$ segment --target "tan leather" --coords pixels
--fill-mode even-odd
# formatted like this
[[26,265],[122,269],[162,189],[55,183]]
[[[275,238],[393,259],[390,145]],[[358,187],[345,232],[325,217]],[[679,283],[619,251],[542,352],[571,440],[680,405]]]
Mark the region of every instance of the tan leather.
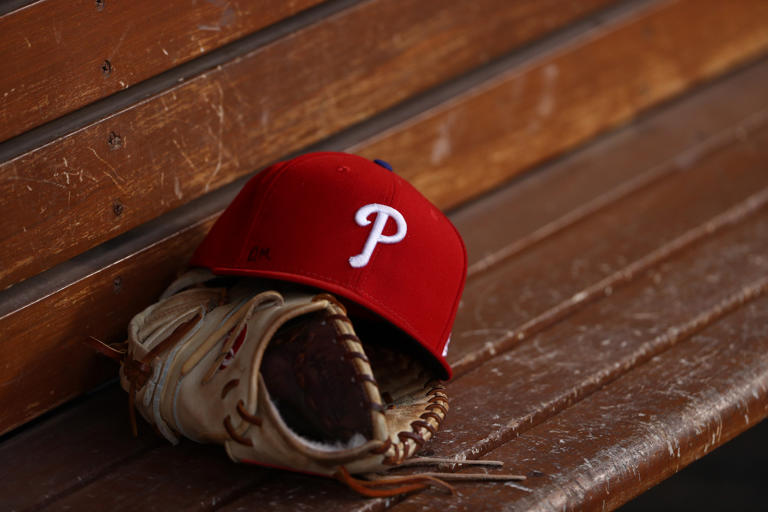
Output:
[[[232,460],[272,465],[294,470],[332,475],[342,466],[351,473],[375,472],[398,464],[415,454],[423,443],[435,434],[447,411],[447,400],[442,387],[408,356],[377,349],[377,357],[370,363],[366,354],[366,342],[357,340],[353,326],[341,304],[331,295],[314,293],[303,288],[274,281],[241,278],[228,287],[211,287],[204,284],[215,277],[206,271],[196,270],[183,275],[171,285],[159,302],[136,315],[129,325],[128,352],[121,369],[121,382],[124,390],[135,393],[134,402],[143,417],[173,444],[182,435],[196,441],[223,444]],[[260,372],[263,355],[277,330],[291,320],[319,313],[327,315],[358,377],[351,382],[328,383],[329,386],[362,386],[371,415],[372,435],[349,446],[321,444],[297,435],[286,423],[271,398]]]

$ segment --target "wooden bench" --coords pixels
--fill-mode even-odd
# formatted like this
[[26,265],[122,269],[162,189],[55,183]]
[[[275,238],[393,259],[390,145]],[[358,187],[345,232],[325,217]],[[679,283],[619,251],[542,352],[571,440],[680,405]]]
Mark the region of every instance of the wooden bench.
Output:
[[[551,510],[614,509],[768,416],[768,169],[768,4],[759,0],[647,0],[566,2],[550,0],[452,2],[405,0],[262,2],[232,0],[206,3],[42,0],[0,6],[0,288],[0,509],[242,510],[267,505],[276,509],[411,510],[429,508]],[[430,452],[440,456],[503,459],[508,470],[530,475],[522,484],[461,484],[458,498],[432,490],[397,499],[367,500],[328,480],[231,463],[220,448],[185,442],[174,448],[144,428],[137,439],[129,435],[126,396],[114,382],[116,368],[83,346],[85,336],[119,342],[130,317],[154,300],[185,262],[210,225],[248,177],[274,160],[314,149],[343,150],[385,160],[447,212],[467,242],[471,267],[449,354],[456,376],[447,386],[452,409]]]

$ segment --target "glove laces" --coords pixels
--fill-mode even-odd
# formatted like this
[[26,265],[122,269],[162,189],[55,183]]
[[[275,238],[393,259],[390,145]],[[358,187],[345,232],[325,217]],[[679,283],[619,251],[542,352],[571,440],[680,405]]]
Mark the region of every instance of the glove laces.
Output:
[[[426,472],[402,476],[391,476],[369,475],[369,479],[354,478],[343,465],[334,476],[338,480],[346,485],[351,489],[366,497],[390,497],[411,492],[423,490],[430,486],[439,487],[456,496],[456,489],[447,481],[522,481],[526,479],[525,475],[507,474],[433,472]],[[444,458],[420,457],[407,460],[396,467],[441,464],[449,464],[455,466],[486,466],[499,467],[503,466],[503,462],[499,461],[468,460],[462,461]]]

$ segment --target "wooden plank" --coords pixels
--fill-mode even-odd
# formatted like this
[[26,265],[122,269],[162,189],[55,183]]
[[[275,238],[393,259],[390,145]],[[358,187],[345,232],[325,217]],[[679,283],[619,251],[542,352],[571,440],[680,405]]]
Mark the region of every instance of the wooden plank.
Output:
[[[755,390],[754,379],[746,389],[736,380],[754,376],[757,368],[765,379],[765,363],[752,360],[741,375],[732,371],[742,363],[733,361],[734,340],[731,336],[713,337],[707,334],[724,322],[744,336],[756,335],[767,343],[764,322],[745,325],[730,319],[759,299],[764,320],[765,296],[768,291],[768,261],[761,257],[768,228],[768,207],[756,216],[652,270],[636,282],[541,333],[450,384],[452,411],[438,439],[432,446],[437,456],[479,457],[505,460],[512,472],[544,474],[525,483],[531,494],[500,486],[474,486],[461,493],[469,498],[451,502],[461,509],[473,509],[472,504],[499,500],[524,510],[593,510],[602,505],[593,499],[610,497],[611,509],[768,415],[766,387],[747,399]],[[674,392],[655,406],[649,406],[671,388],[666,383],[679,377],[683,379],[698,358],[691,357],[698,349],[688,351],[689,358],[671,357],[675,370],[668,366],[640,390],[615,395],[607,388],[601,407],[581,406],[591,400],[590,395],[612,381],[630,379],[645,362],[679,344],[703,329],[705,341],[718,343],[732,361],[719,374],[736,373],[719,394],[708,388],[687,410],[674,409]],[[655,436],[650,447],[663,450],[649,459],[650,470],[660,474],[641,484],[630,468],[644,456],[628,463],[620,459],[625,450],[620,440],[623,418],[633,418],[635,427],[645,421],[618,411],[632,411],[631,399],[662,432],[667,420],[690,437],[660,434],[645,425],[622,440],[637,442],[638,449]],[[695,432],[699,424],[686,424],[697,404],[699,418],[716,421],[723,408],[740,414],[728,417],[730,434],[714,442],[717,423]],[[685,458],[669,453],[668,444],[689,442],[699,447]],[[571,406],[579,411],[583,428],[559,428],[559,419],[571,415]],[[517,451],[516,444],[527,438],[541,439],[536,451]],[[435,495],[422,496],[394,509],[416,510]],[[745,405],[749,404],[749,420],[740,423]],[[594,473],[588,470],[594,454],[598,459]],[[432,502],[437,508],[449,503],[440,497]],[[582,445],[590,445],[595,452],[579,451]],[[702,375],[688,382],[702,385]],[[654,418],[654,411],[667,411]],[[615,415],[615,423],[605,420]]]
[[[268,471],[245,465],[236,465],[217,447],[210,445],[199,445],[186,440],[180,448],[167,444],[136,459],[120,465],[93,483],[88,485],[40,510],[87,510],[106,509],[118,511],[157,510],[215,510],[220,502],[237,497],[243,488],[252,483],[258,475]],[[99,486],[107,484],[113,488],[108,496],[102,495]]]
[[135,0],[126,3],[107,0],[40,0],[0,17],[0,142],[185,62],[317,4],[321,0],[298,0],[294,2],[233,0],[226,2],[197,2],[193,4],[176,0],[159,3],[148,0]]
[[611,0],[592,0],[563,4],[556,0],[445,2],[438,0],[376,0],[364,2],[276,40],[172,88],[0,165],[0,246],[0,289],[41,271],[300,148],[324,138],[412,96],[490,60],[606,4]]
[[[520,470],[538,473],[523,484],[529,491],[496,485],[463,486],[459,498],[449,498],[433,493],[416,497],[391,509],[398,512],[448,507],[464,510],[481,510],[485,503],[504,503],[520,510],[611,510],[668,477],[768,416],[768,333],[765,322],[768,311],[768,300],[764,297],[735,312],[691,339],[672,348],[585,399],[486,455],[490,458],[502,460]],[[744,502],[733,496],[737,508],[760,508],[761,504]]]
[[730,507],[739,510],[757,509],[764,500],[762,481],[759,471],[755,469],[761,466],[765,449],[764,442],[768,436],[768,421],[764,420],[704,456],[668,479],[637,496],[622,506],[622,512],[643,512],[651,508],[659,510],[680,510],[687,507],[703,510],[710,508],[724,509]]
[[[0,401],[6,411],[14,411],[3,416],[0,431],[6,431],[89,388],[100,377],[94,372],[92,380],[84,379],[74,370],[66,371],[64,367],[81,370],[92,365],[107,368],[99,359],[78,345],[89,334],[108,341],[120,341],[130,317],[155,299],[161,289],[184,264],[191,250],[207,230],[211,219],[204,219],[192,227],[156,241],[155,245],[115,256],[113,261],[73,282],[28,305],[4,312],[0,318],[3,359],[6,363],[0,387]],[[659,125],[669,125],[671,130],[683,133],[690,118],[711,139],[729,140],[748,131],[737,119],[768,107],[763,89],[749,86],[766,73],[768,66],[762,65],[759,69],[747,71],[691,100],[638,125],[629,131],[643,134],[638,143],[642,148],[658,142],[659,149],[653,153],[660,159],[645,162],[651,167],[683,153],[690,164],[708,156],[713,148],[711,144],[697,143],[695,133],[689,138],[657,138]],[[553,198],[554,209],[532,207],[541,204],[540,196],[525,194],[514,205],[522,211],[531,211],[523,225],[532,233],[558,217],[567,217],[579,203],[564,199],[560,192],[580,183],[558,169],[570,169],[568,161],[553,168],[553,178],[539,191]],[[626,132],[607,139],[600,146],[575,157],[585,165],[600,159],[608,151],[632,157],[635,138],[627,139]],[[462,344],[483,344],[497,340],[488,333],[486,337],[468,334],[475,330],[466,311],[462,309],[457,321],[457,337],[463,340],[453,346],[451,354],[454,363],[462,356]],[[615,169],[597,166],[600,173],[587,175],[580,189],[593,191],[596,197],[609,192],[616,184],[609,179]],[[460,226],[468,240],[472,240],[469,227],[492,223],[486,210],[479,209]],[[515,209],[508,210],[503,202],[491,202],[495,209],[492,218],[508,226],[514,221]],[[508,238],[495,236],[495,250],[500,250],[526,233],[512,230]],[[122,295],[114,295],[114,279],[121,277]],[[54,391],[39,383],[40,375],[48,375]],[[744,101],[732,101],[732,90],[739,90]],[[476,164],[480,169],[484,162],[482,153],[477,153]],[[596,279],[606,276],[598,270],[589,275]],[[551,285],[556,289],[571,280]],[[723,134],[716,130],[724,125],[726,129]],[[702,112],[694,116],[690,108]],[[476,241],[470,244],[470,254],[475,246]],[[34,373],[24,368],[38,368]]]
[[44,421],[0,443],[0,500],[5,510],[24,510],[53,501],[63,493],[71,492],[72,487],[81,486],[110,471],[115,465],[127,462],[152,449],[162,445],[163,441],[148,428],[142,429],[138,438],[133,438],[130,434],[126,394],[115,385],[109,389],[96,393],[83,402]]

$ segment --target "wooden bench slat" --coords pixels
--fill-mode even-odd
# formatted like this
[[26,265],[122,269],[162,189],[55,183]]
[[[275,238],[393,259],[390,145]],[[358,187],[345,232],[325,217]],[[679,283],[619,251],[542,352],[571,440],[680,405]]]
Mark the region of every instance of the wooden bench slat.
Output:
[[215,510],[220,503],[242,493],[243,489],[258,482],[258,476],[268,471],[240,465],[233,471],[231,460],[213,445],[197,445],[189,441],[184,447],[175,447],[167,444],[136,459],[122,464],[93,484],[87,485],[41,510],[92,510],[98,508],[120,511],[153,510]]
[[[176,66],[317,4],[321,0],[267,1],[231,0],[227,2],[188,2],[173,0],[160,3],[147,0],[133,0],[127,3],[103,0],[100,5],[92,0],[42,0],[0,16],[0,142]],[[109,73],[104,71],[105,61],[109,62]]]
[[[505,441],[590,393],[673,344],[675,338],[664,338],[665,328],[678,327],[687,337],[691,332],[684,327],[701,311],[716,310],[716,305],[766,273],[768,262],[753,255],[764,254],[768,243],[768,215],[765,205],[760,214],[753,214],[732,227],[717,231],[688,249],[674,254],[670,259],[604,299],[587,305],[584,309],[451,382],[452,411],[433,448],[437,454],[481,454],[515,445]],[[145,496],[130,491],[133,481],[157,474],[158,466],[166,468],[159,455],[195,468],[191,473],[170,471],[171,477],[153,480],[153,492],[160,496],[177,494],[186,484],[205,480],[209,463],[222,472],[213,478],[201,508],[207,507],[215,498],[233,509],[243,504],[267,503],[280,509],[294,506],[297,491],[309,510],[343,505],[346,509],[382,510],[391,502],[362,501],[344,488],[325,480],[213,462],[214,452],[187,442],[180,447],[143,454],[68,494],[50,505],[72,504],[81,507],[96,503],[103,505],[120,496],[120,506],[145,503]],[[613,224],[623,224],[637,212],[638,204],[653,209],[666,205],[669,218],[674,204],[668,201],[673,192],[689,194],[705,203],[702,190],[722,189],[721,182],[705,177],[725,170],[740,179],[749,174],[740,174],[768,158],[762,141],[768,134],[763,128],[761,138],[746,132],[742,142],[721,150],[696,164],[696,169],[668,177],[662,182],[669,191],[665,197],[663,187],[641,191],[616,206],[611,223],[594,218],[584,221],[618,243],[623,240]],[[482,329],[501,321],[502,327],[512,328],[516,322],[507,311],[487,308],[489,316],[475,318],[475,325],[466,328]],[[525,253],[503,261],[486,274],[514,275]],[[478,310],[493,297],[466,296],[464,313]],[[644,235],[659,245],[666,241],[653,230]],[[466,352],[466,337],[457,337],[453,348]],[[698,218],[685,221],[699,226],[707,217],[698,211]],[[488,221],[496,218],[496,208],[490,208],[483,213]],[[570,285],[556,282],[551,289],[555,292]],[[109,492],[116,484],[121,491],[110,498]],[[701,278],[720,274],[719,280]],[[721,209],[728,207],[727,201],[716,205]],[[565,245],[562,251],[573,251],[573,246]],[[471,278],[472,287],[482,275]],[[242,475],[252,469],[250,480]],[[649,310],[661,316],[649,318]],[[688,192],[698,184],[701,190]],[[505,458],[511,465],[517,459]],[[557,236],[565,240],[568,232]]]
[[[210,226],[211,219],[203,219],[191,227],[158,240],[151,248],[118,255],[110,262],[28,306],[0,315],[0,330],[3,334],[2,353],[7,365],[0,375],[0,402],[8,413],[0,421],[0,432],[4,432],[84,391],[101,379],[109,366],[80,345],[85,333],[109,341],[121,341],[130,316],[152,302],[186,260],[192,249]],[[755,70],[749,70],[657,116],[657,120],[649,119],[628,132],[643,132],[642,147],[660,141],[652,135],[659,124],[682,127],[692,115],[690,108],[703,112],[693,119],[703,132],[711,134],[724,124],[728,136],[742,131],[735,118],[737,113],[746,117],[752,111],[760,111],[768,106],[761,89],[748,87],[768,66],[762,65]],[[554,215],[567,216],[576,203],[558,202],[555,212],[530,207],[541,203],[539,196],[526,194],[515,203],[523,211],[536,212],[523,219],[503,223],[518,223],[533,232],[550,222]],[[586,162],[600,162],[604,153],[609,150],[632,155],[633,140],[624,132],[610,138],[596,148],[586,152]],[[666,138],[662,144],[668,149],[653,153],[659,160],[646,160],[649,167],[667,161],[673,154],[704,150],[692,140]],[[471,237],[471,226],[491,224],[486,209],[479,208],[465,221],[458,223],[463,232]],[[547,182],[547,188],[558,192],[575,184],[566,172],[557,172],[554,179]],[[495,251],[527,234],[512,230],[506,238],[494,234]],[[596,175],[590,180],[609,184],[614,168],[595,165]],[[80,379],[73,371],[92,368],[90,379]],[[505,207],[493,215],[493,220],[515,214]],[[465,337],[464,343],[483,343],[493,338]],[[457,332],[472,330],[463,323],[463,313],[458,317]],[[733,102],[729,91],[735,89],[741,91],[741,102]],[[461,354],[461,343],[451,350],[455,362]],[[114,280],[120,277],[121,295],[115,295]],[[483,163],[484,155],[479,148],[476,154],[477,166]],[[476,239],[469,244],[471,255],[477,243]],[[570,169],[566,161],[555,168]],[[606,191],[596,188],[592,191],[597,195]],[[36,368],[35,372],[24,371],[25,367]]]
[[26,510],[34,506],[44,505],[108,472],[116,465],[130,460],[145,452],[163,445],[164,441],[147,428],[143,429],[137,439],[130,435],[126,394],[116,386],[95,393],[71,408],[45,419],[43,423],[11,437],[0,444],[0,492],[3,508],[7,510]]
[[0,216],[7,220],[0,225],[0,289],[33,275],[288,154],[331,135],[416,94],[491,60],[609,2],[602,0],[563,4],[555,0],[453,2],[413,0],[375,0],[361,3],[279,39],[143,101],[0,165]]
[[[490,459],[498,459],[519,470],[542,472],[543,476],[530,478],[523,483],[531,492],[503,486],[485,484],[462,487],[460,498],[450,498],[434,493],[417,496],[390,510],[397,511],[422,510],[425,504],[436,509],[452,507],[474,511],[486,503],[513,503],[516,510],[612,510],[754,425],[768,415],[768,334],[765,329],[768,300],[764,297],[749,304],[688,340],[677,345],[580,402],[486,455]],[[514,392],[520,396],[526,391],[520,388]]]

